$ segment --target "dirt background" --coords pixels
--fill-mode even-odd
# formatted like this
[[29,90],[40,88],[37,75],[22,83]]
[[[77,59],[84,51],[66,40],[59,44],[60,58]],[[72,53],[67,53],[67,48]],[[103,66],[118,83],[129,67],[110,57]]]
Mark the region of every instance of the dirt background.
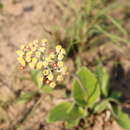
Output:
[[[15,52],[18,47],[22,44],[32,40],[44,38],[51,38],[53,34],[52,28],[58,26],[62,28],[63,24],[61,19],[64,15],[64,9],[68,8],[68,12],[72,10],[74,6],[70,7],[67,3],[67,1],[61,0],[54,1],[50,0],[1,0],[0,2],[4,4],[4,8],[0,9],[0,103],[3,107],[0,107],[0,130],[61,130],[65,130],[64,124],[61,122],[50,124],[46,123],[46,117],[47,113],[53,105],[63,101],[65,101],[64,94],[63,90],[56,90],[51,94],[46,94],[40,98],[40,102],[36,99],[27,104],[19,104],[15,103],[15,99],[16,99],[20,92],[33,90],[35,87],[30,81],[26,80],[19,80],[21,73],[17,71],[18,68],[16,59],[17,57]],[[109,68],[112,75],[112,80],[114,80],[113,86],[119,87],[121,91],[123,91],[125,96],[124,97],[128,99],[130,98],[129,94],[130,90],[129,81],[130,83],[130,64],[128,55],[130,54],[130,46],[124,46],[119,49],[119,47],[115,45],[107,43],[106,45],[99,47],[93,51],[93,50],[83,54],[82,56],[87,62],[83,63],[89,66],[93,66],[93,62],[95,57],[100,52],[102,53],[99,55],[107,55],[108,59],[105,65]],[[95,119],[95,125],[87,130],[121,130],[115,122],[109,123],[103,128],[103,116],[101,115]],[[116,70],[112,71],[113,65],[113,60],[120,60],[121,64],[120,68],[116,68]],[[70,60],[71,67],[73,67],[72,61]],[[75,1],[77,2],[76,6],[78,6],[79,1]],[[31,111],[32,112],[28,117],[27,115]],[[8,105],[3,103],[8,102]],[[26,120],[23,118],[27,116]],[[18,126],[21,129],[17,129]],[[73,128],[76,130],[77,128]]]

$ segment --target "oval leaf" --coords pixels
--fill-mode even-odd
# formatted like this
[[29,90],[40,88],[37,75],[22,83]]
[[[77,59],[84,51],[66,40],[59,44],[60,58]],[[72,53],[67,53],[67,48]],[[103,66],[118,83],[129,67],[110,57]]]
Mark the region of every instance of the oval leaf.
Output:
[[21,93],[21,95],[17,98],[16,102],[21,103],[26,103],[33,99],[33,97],[35,97],[37,93],[35,92],[25,92]]
[[68,102],[64,102],[66,103],[59,104],[52,109],[49,113],[48,116],[48,120],[47,121],[49,122],[53,122],[63,120],[64,121],[68,119],[68,112],[67,112],[69,108],[70,110],[71,105],[72,104]]
[[32,70],[31,73],[31,79],[38,88],[41,88],[42,86],[42,81],[40,80],[42,75],[41,76],[41,72],[38,70]]
[[60,104],[56,106],[49,112],[48,116],[48,120],[47,120],[48,122],[63,121],[67,121],[68,125],[68,127],[72,127],[76,125],[79,120],[85,116],[86,116],[86,111],[82,108],[77,105],[67,102]]
[[99,80],[100,86],[102,93],[103,96],[107,97],[108,96],[109,88],[109,84],[108,86],[109,80],[109,75],[106,69],[100,65],[97,67],[97,68],[96,72],[98,80]]
[[130,130],[130,118],[127,113],[123,112],[119,106],[115,106],[117,107],[113,107],[114,116],[117,122],[120,126],[126,130]]
[[100,113],[106,109],[107,109],[108,105],[109,105],[109,101],[108,100],[105,100],[101,101],[101,102],[94,105],[94,107],[93,112],[96,113]]
[[75,77],[75,80],[74,78],[73,83],[72,94],[77,103],[83,106],[87,105],[91,105],[95,103],[95,101],[99,98],[100,94],[100,91],[98,83],[96,77],[90,70],[85,67],[82,67],[77,73],[77,77]]

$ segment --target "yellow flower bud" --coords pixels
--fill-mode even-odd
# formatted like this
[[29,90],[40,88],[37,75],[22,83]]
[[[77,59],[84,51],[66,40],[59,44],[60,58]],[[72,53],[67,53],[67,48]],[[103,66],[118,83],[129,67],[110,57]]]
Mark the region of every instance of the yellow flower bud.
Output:
[[56,55],[54,55],[56,54],[52,52],[49,57],[52,59],[54,59]]
[[42,57],[43,62],[45,59],[45,57]]
[[43,65],[43,63],[41,61],[37,63],[36,69],[41,69]]
[[46,67],[48,66],[48,62],[47,61],[43,61],[43,66]]
[[65,66],[61,68],[61,72],[64,74],[68,73],[67,72],[67,67]]
[[43,75],[45,75],[45,76],[49,74],[49,70],[48,69],[44,69],[46,70],[43,70]]
[[34,40],[32,43],[34,44],[32,45],[36,45],[36,47],[39,41],[38,40]]
[[45,52],[46,47],[45,49],[45,47],[41,47],[38,49],[42,52]]
[[63,76],[62,75],[58,75],[57,77],[57,81],[63,81]]
[[34,52],[35,50],[36,52],[36,47],[34,47],[30,49]]
[[40,57],[41,53],[42,52],[36,51],[35,55],[37,56],[35,57]]
[[56,52],[59,53],[62,48],[62,46],[61,45],[57,45],[56,48]]
[[25,53],[21,50],[17,50],[16,52],[19,56],[23,56],[24,54]]
[[30,62],[31,61],[31,57],[30,56],[26,56],[25,58],[26,62]]
[[58,60],[62,60],[64,57],[64,55],[59,54],[58,56]]
[[32,62],[30,63],[29,64],[30,68],[33,69],[34,69],[37,62],[37,59],[36,58],[32,58]]
[[26,53],[26,56],[30,56],[31,57],[33,53],[34,52],[30,51]]
[[49,86],[52,88],[55,88],[56,84],[55,82],[51,82]]
[[32,49],[33,47],[33,43],[31,42],[27,44],[29,45],[28,46]]
[[62,48],[60,53],[65,55],[66,53],[65,49]]
[[49,79],[47,80],[53,80],[54,76],[51,74],[49,74],[47,78]]
[[44,40],[41,40],[42,46],[43,46],[47,45],[48,41],[46,39],[42,39]]
[[32,61],[35,65],[37,61],[37,58],[34,57],[33,59],[32,57]]
[[64,65],[65,64],[61,61],[60,60],[57,64],[59,67],[63,67]]
[[52,47],[48,45],[48,41],[45,39],[42,40],[36,40],[32,42],[27,43],[26,45],[23,45],[19,48],[22,48],[16,52],[19,56],[18,61],[22,64],[23,68],[26,64],[32,69],[30,70],[35,69],[42,71],[42,73],[38,78],[38,80],[42,83],[48,84],[49,86],[53,88],[55,87],[57,82],[65,80],[64,79],[64,77],[67,73],[67,66],[66,68],[63,61],[62,61],[66,53],[65,49],[60,45],[58,45],[54,48],[56,49],[50,48]]
[[24,59],[22,58],[24,57],[18,57],[17,59],[20,63],[21,65],[25,66],[26,63]]
[[45,59],[46,63],[47,61],[48,63],[52,61],[53,60],[49,57],[46,57]]
[[31,62],[30,64],[29,62],[29,66],[32,70],[33,69],[35,68],[35,63]]
[[38,43],[33,44],[34,47],[37,48],[38,47]]

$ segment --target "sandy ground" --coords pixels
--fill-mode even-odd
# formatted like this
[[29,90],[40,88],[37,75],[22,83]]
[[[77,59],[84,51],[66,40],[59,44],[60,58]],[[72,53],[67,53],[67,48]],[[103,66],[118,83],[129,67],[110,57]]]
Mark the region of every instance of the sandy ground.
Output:
[[[36,39],[50,38],[51,27],[62,25],[58,22],[62,16],[62,8],[59,7],[63,5],[58,5],[58,1],[57,3],[50,0],[21,0],[23,1],[17,0],[16,1],[10,0],[2,0],[4,1],[0,1],[4,4],[4,8],[0,10],[0,86],[1,100],[7,101],[16,97],[16,93],[13,91],[21,89],[21,83],[18,83],[17,78],[13,79],[16,74],[18,68],[17,67],[16,54],[15,52],[19,45]],[[7,109],[1,109],[1,113],[3,113],[2,117],[7,116],[9,121],[0,125],[0,129],[5,130],[9,130],[13,129],[11,125],[15,124],[20,117],[21,119],[21,112],[22,112],[26,109],[26,105],[17,105],[13,104]],[[45,110],[43,109],[49,109],[47,108],[51,105],[48,99],[47,103],[44,98],[43,108],[41,106],[41,111],[44,111],[42,115],[40,111],[40,109],[37,113],[36,116],[30,119],[34,121],[28,121],[29,125],[28,126],[24,125],[22,125],[26,128],[21,128],[22,130],[29,129],[37,130],[41,122],[40,123],[41,118],[43,122],[46,113]],[[61,126],[56,126],[58,127],[52,125],[52,128],[46,128],[52,130],[54,128],[53,127],[58,130]],[[30,104],[27,108],[31,108]],[[24,89],[27,89],[26,85]],[[30,103],[34,105],[34,102]],[[31,122],[35,122],[34,124]],[[53,102],[52,99],[51,102]],[[29,83],[24,83],[27,84]]]
[[[59,26],[62,28],[63,23],[59,22],[63,15],[63,11],[66,6],[66,2],[62,0],[55,1],[49,0],[3,0],[1,1],[4,5],[4,9],[0,9],[0,96],[0,101],[5,101],[14,100],[17,95],[17,91],[31,90],[35,86],[29,81],[19,81],[17,71],[17,63],[16,59],[17,57],[15,52],[18,47],[22,44],[28,42],[32,40],[46,38],[51,38],[52,34],[51,28],[55,26]],[[48,110],[55,104],[64,101],[63,95],[65,94],[60,90],[56,90],[53,94],[49,95],[45,95],[39,99],[44,101],[41,104],[35,103],[35,100],[26,105],[13,103],[8,106],[4,106],[4,109],[0,108],[1,113],[0,118],[4,118],[0,123],[0,130],[15,130],[17,126],[21,128],[20,130],[65,130],[64,125],[61,123],[47,124],[45,120]],[[24,114],[26,114],[26,110],[31,109],[34,105],[34,113],[27,118],[27,121],[21,121]],[[106,127],[106,130],[121,130],[114,122],[110,127]],[[95,130],[102,130],[101,124],[98,126],[92,129]],[[128,65],[128,60],[124,60],[124,57],[121,63]],[[129,66],[127,66],[126,71],[128,70]],[[31,84],[30,85],[26,87],[27,84]],[[100,123],[100,118],[99,121]]]

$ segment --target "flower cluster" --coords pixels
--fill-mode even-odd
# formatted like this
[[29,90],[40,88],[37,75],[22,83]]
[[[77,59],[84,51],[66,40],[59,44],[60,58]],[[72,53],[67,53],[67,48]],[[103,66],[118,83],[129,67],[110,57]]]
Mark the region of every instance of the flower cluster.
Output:
[[41,79],[43,83],[47,84],[51,87],[53,88],[55,87],[57,82],[60,82],[64,80],[64,77],[67,73],[67,68],[64,63],[63,61],[64,55],[65,57],[66,52],[62,47],[61,45],[57,45],[55,48],[55,49],[50,48],[47,40],[36,40],[34,41],[29,43],[25,45],[21,45],[19,50],[16,51],[19,57],[18,56],[18,60],[22,67],[29,66],[30,69],[34,69],[39,70],[42,72],[42,76]]

